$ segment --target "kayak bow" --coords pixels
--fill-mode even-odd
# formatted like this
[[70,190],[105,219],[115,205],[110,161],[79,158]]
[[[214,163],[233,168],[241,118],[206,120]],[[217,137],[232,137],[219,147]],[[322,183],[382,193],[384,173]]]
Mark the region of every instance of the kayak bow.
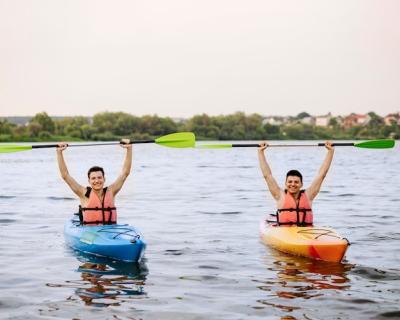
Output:
[[65,240],[68,245],[74,249],[82,252],[90,254],[128,262],[139,262],[143,257],[146,245],[139,231],[133,227],[126,224],[103,225],[95,226],[84,226],[80,225],[79,221],[73,220],[69,220],[65,223],[64,232]]
[[294,255],[320,260],[336,262],[340,262],[343,258],[345,254],[349,244],[348,240],[342,237],[333,229],[322,227],[299,227],[295,226],[285,227],[272,226],[263,220],[260,225],[260,236],[263,243],[280,251]]

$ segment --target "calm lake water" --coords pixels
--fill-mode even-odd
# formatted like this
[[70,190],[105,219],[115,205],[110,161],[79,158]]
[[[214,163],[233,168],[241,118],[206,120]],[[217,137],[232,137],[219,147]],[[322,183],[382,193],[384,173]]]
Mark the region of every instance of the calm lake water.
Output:
[[[275,208],[259,169],[256,148],[211,150],[165,148],[155,145],[134,146],[133,171],[117,198],[120,222],[132,224],[141,230],[148,244],[145,264],[139,265],[94,260],[77,254],[64,245],[63,224],[77,209],[77,200],[59,176],[54,148],[0,155],[0,319],[341,319],[399,319],[400,287],[400,165],[399,148],[384,150],[337,147],[332,166],[320,193],[314,203],[316,225],[333,227],[352,242],[344,263],[327,263],[289,256],[264,246],[259,240],[258,223]],[[86,183],[86,171],[92,164],[105,167],[107,181],[111,183],[121,170],[125,150],[117,146],[68,148],[65,154],[70,173],[82,184]],[[324,148],[280,148],[266,151],[277,181],[282,183],[287,170],[296,168],[303,172],[306,187],[316,173],[326,153]]]

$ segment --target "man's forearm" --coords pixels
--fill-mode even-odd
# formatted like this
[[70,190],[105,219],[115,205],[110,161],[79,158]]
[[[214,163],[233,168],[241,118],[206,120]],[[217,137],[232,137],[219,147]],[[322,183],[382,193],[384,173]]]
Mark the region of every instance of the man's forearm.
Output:
[[129,176],[131,170],[132,164],[132,148],[127,148],[127,150],[123,167],[123,169],[122,173],[125,177]]
[[326,156],[322,165],[321,166],[319,173],[322,177],[325,177],[327,173],[328,172],[332,162],[334,154],[334,150],[329,150]]
[[272,174],[271,170],[266,160],[266,158],[264,152],[260,151],[258,153],[259,164],[264,177],[271,176]]
[[57,152],[57,160],[59,168],[59,169],[61,176],[64,180],[66,179],[69,173],[64,159],[63,154],[62,152]]

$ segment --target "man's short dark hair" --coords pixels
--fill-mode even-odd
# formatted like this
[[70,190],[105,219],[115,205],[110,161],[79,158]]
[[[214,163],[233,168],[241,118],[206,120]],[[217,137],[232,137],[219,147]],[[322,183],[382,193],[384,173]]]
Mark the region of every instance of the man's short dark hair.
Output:
[[303,178],[301,173],[297,170],[292,170],[288,171],[286,175],[286,179],[290,176],[295,176],[299,177],[301,182],[303,182]]
[[104,169],[102,167],[96,166],[91,167],[88,171],[88,178],[90,178],[90,174],[93,172],[98,172],[98,171],[102,172],[103,178],[104,176]]

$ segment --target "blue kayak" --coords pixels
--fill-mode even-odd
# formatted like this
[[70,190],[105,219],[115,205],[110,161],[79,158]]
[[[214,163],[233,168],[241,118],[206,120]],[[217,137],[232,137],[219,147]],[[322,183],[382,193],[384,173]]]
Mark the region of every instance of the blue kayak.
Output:
[[112,259],[130,262],[138,262],[142,259],[145,250],[146,244],[143,240],[141,235],[138,230],[133,227],[126,224],[103,225],[97,226],[83,226],[76,220],[69,220],[65,223],[64,230],[64,234],[66,242],[72,248],[82,252]]

